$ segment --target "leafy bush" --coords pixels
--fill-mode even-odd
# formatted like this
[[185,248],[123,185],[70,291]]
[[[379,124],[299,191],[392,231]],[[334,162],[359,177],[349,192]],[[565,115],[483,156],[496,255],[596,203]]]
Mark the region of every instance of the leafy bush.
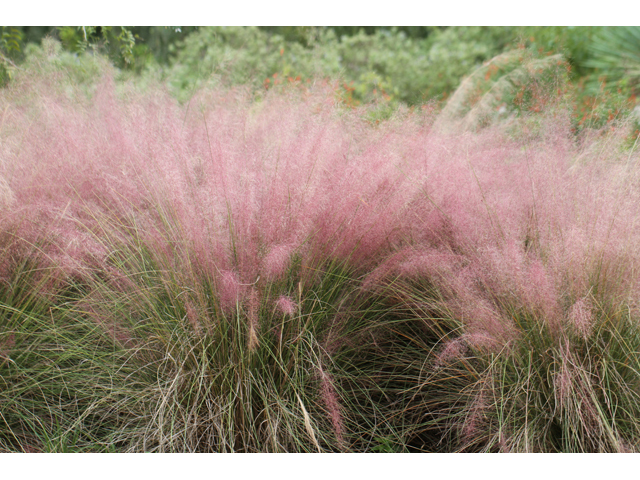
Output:
[[[401,30],[379,30],[370,35],[362,31],[350,36],[338,37],[332,29],[320,30],[308,44],[289,40],[277,34],[270,34],[256,28],[226,27],[200,28],[186,38],[176,57],[172,83],[181,91],[189,91],[212,75],[228,84],[250,84],[254,89],[273,82],[274,74],[281,79],[300,76],[302,80],[341,76],[357,102],[368,102],[376,98],[415,104],[450,91],[456,87],[461,77],[478,64],[499,52],[500,45],[493,37],[503,38],[505,34],[502,30],[477,28],[473,27],[469,30],[450,28],[424,39],[407,37]],[[489,31],[485,42],[478,39]]]
[[370,33],[363,29],[351,31],[349,35],[337,35],[334,29],[314,29],[301,27],[296,30],[275,29],[276,34],[257,28],[216,27],[202,28],[188,36],[182,45],[178,46],[172,81],[180,91],[190,91],[198,84],[212,75],[228,84],[250,84],[254,88],[272,84],[274,73],[281,79],[300,77],[304,80],[340,76],[356,102],[368,102],[380,97],[395,104],[399,101],[412,105],[451,94],[458,86],[463,77],[503,51],[523,45],[539,55],[548,52],[563,54],[579,71],[588,55],[588,41],[597,29],[584,27],[450,27],[431,30],[426,37],[412,37],[397,29],[373,29]]
[[6,86],[11,78],[12,70],[16,68],[16,66],[13,60],[21,53],[22,33],[14,27],[0,27],[0,89]]
[[595,69],[595,74],[591,77],[589,85],[593,93],[598,92],[603,82],[608,88],[623,89],[631,93],[638,93],[640,86],[640,27],[626,26],[628,27],[611,27],[603,28],[593,40],[589,46],[590,58],[584,62],[584,66]]

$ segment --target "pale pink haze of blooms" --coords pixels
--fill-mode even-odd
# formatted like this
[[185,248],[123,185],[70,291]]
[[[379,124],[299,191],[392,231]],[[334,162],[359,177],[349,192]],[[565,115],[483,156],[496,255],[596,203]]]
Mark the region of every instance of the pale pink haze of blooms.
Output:
[[[5,255],[0,264],[0,280],[8,282],[20,254],[39,244],[41,269],[57,268],[56,281],[80,278],[105,265],[111,252],[103,237],[104,218],[110,218],[121,241],[134,238],[148,245],[167,270],[189,267],[191,276],[208,280],[225,316],[247,307],[252,346],[258,337],[260,310],[251,304],[275,305],[282,314],[294,315],[298,308],[281,285],[294,270],[306,287],[318,281],[327,264],[338,262],[361,280],[365,292],[394,279],[435,281],[447,309],[464,323],[465,343],[498,352],[520,335],[513,312],[523,307],[559,338],[567,322],[586,338],[595,320],[586,299],[595,281],[609,294],[624,297],[638,289],[640,231],[636,227],[640,190],[634,187],[640,177],[633,160],[615,163],[616,149],[599,149],[573,140],[567,116],[557,112],[543,117],[536,132],[507,133],[498,127],[452,134],[433,129],[433,118],[407,110],[374,127],[357,112],[344,111],[321,85],[305,93],[267,93],[258,107],[241,91],[202,91],[193,96],[188,111],[163,92],[117,94],[113,80],[106,77],[90,98],[77,94],[73,99],[57,89],[55,79],[26,81],[0,94],[3,117],[0,187],[3,231],[21,233],[0,238]],[[188,306],[186,320],[196,327],[198,312]],[[14,101],[21,94],[30,96],[29,107]],[[266,285],[283,282],[270,291]]]
[[278,309],[281,313],[289,316],[293,315],[298,311],[298,305],[290,297],[285,295],[281,295],[276,301],[276,305]]

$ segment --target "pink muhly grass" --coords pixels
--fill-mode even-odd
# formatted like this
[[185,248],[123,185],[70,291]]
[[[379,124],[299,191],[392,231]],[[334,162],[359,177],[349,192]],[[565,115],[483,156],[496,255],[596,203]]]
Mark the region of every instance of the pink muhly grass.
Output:
[[435,280],[444,276],[452,274],[457,266],[459,259],[451,252],[435,250],[418,251],[408,256],[407,260],[400,264],[398,270],[401,275],[412,278],[423,276]]
[[199,332],[201,329],[201,324],[200,317],[197,312],[191,301],[187,301],[185,305],[186,317],[189,323],[195,332]]
[[258,330],[259,332],[259,318],[260,294],[256,288],[251,288],[247,302],[248,338],[247,347],[250,352],[253,352],[259,345]]
[[107,274],[107,278],[110,288],[117,292],[126,294],[136,290],[138,286],[127,273],[117,268],[108,265],[102,267],[103,271]]
[[232,271],[223,271],[219,280],[219,289],[218,293],[221,306],[225,312],[232,312],[236,307],[241,299],[244,292],[244,287],[240,282],[236,273]]
[[564,407],[574,395],[574,376],[572,368],[564,363],[559,373],[555,378],[554,382],[555,394],[557,400],[560,407]]
[[320,393],[321,397],[329,416],[334,433],[339,444],[342,445],[344,442],[343,433],[344,435],[344,424],[342,414],[342,407],[335,389],[332,376],[324,372],[322,368],[320,370]]
[[[67,273],[81,275],[87,265],[101,265],[109,249],[89,240],[104,231],[99,219],[107,217],[132,239],[140,240],[167,263],[187,267],[214,281],[223,310],[229,312],[244,301],[248,288],[259,276],[268,281],[281,281],[290,269],[292,254],[299,255],[306,276],[333,260],[343,261],[363,276],[363,292],[379,286],[392,275],[436,279],[448,302],[469,324],[469,334],[492,337],[502,344],[512,333],[504,305],[524,305],[555,330],[561,319],[564,291],[573,299],[585,295],[594,280],[607,284],[607,293],[621,296],[637,287],[638,277],[623,273],[638,271],[640,235],[635,228],[638,195],[631,187],[620,190],[621,178],[638,178],[633,162],[603,167],[585,147],[577,148],[551,120],[541,133],[510,137],[498,128],[452,135],[442,134],[409,117],[397,118],[371,129],[356,113],[347,114],[326,103],[326,92],[304,95],[269,93],[258,107],[239,92],[200,92],[186,111],[162,92],[120,98],[111,79],[98,84],[94,99],[68,98],[45,82],[2,92],[0,106],[4,112],[0,192],[3,215],[7,219],[25,215],[40,227],[20,233],[33,244],[38,230],[54,238],[45,253]],[[37,100],[19,108],[11,95],[19,95],[22,88]],[[586,274],[600,266],[598,276]]]
[[5,357],[9,357],[12,351],[15,346],[15,333],[11,333],[7,335],[0,339],[0,358]]
[[15,195],[9,184],[0,174],[0,213],[9,209],[14,205],[15,201]]
[[385,281],[397,273],[398,263],[407,256],[401,251],[400,253],[392,255],[388,258],[380,262],[381,263],[364,276],[361,287],[365,292],[373,291],[377,289],[383,289]]
[[481,289],[484,274],[478,266],[470,265],[461,270],[452,278],[448,294],[451,311],[465,324],[465,339],[468,345],[479,348],[498,352],[518,337],[518,332],[512,318],[506,316],[492,300],[490,296]]
[[461,358],[467,350],[466,339],[461,337],[446,342],[443,347],[437,355],[434,364],[435,368],[440,368],[452,362]]
[[332,319],[327,333],[322,343],[325,350],[329,355],[332,355],[338,351],[343,347],[347,345],[353,345],[354,339],[345,335],[344,330],[349,320],[347,315],[341,314],[336,314]]
[[508,453],[512,452],[513,449],[511,445],[512,441],[512,440],[511,436],[506,434],[505,432],[501,431],[499,434],[498,443],[499,451],[502,453]]
[[472,442],[476,439],[478,435],[483,435],[486,433],[486,429],[485,425],[486,421],[485,417],[488,407],[487,391],[483,390],[476,395],[471,405],[466,418],[461,427],[461,434],[465,441]]
[[55,225],[48,231],[49,235],[55,238],[52,242],[51,247],[48,253],[48,257],[69,277],[80,278],[87,275],[92,267],[99,266],[101,269],[108,252],[104,245],[88,232],[79,231],[83,227],[77,226],[64,225],[57,229]]
[[293,301],[290,297],[285,295],[280,295],[276,302],[276,306],[279,312],[285,315],[289,315],[290,316],[294,315],[297,311],[298,307],[297,303]]
[[565,341],[561,346],[560,357],[561,367],[554,380],[555,397],[559,407],[564,409],[566,413],[578,419],[587,429],[596,431],[602,428],[600,417],[594,399],[593,387],[586,371],[578,359],[573,353],[569,342]]
[[486,302],[481,300],[476,300],[471,308],[468,308],[465,318],[467,326],[467,333],[466,337],[467,343],[477,348],[486,349],[493,351],[499,351],[509,345],[511,341],[517,338],[517,333],[511,320],[498,313],[495,309]]
[[538,312],[539,316],[549,328],[552,333],[557,334],[561,326],[559,298],[554,282],[553,276],[549,274],[547,270],[540,261],[535,261],[529,266],[528,273],[528,281],[526,285],[523,285],[525,299],[531,308]]
[[291,245],[280,245],[278,246],[274,246],[265,257],[262,264],[262,271],[266,280],[271,281],[277,280],[283,277],[290,265],[292,252],[293,250]]
[[104,329],[105,328],[109,335],[124,347],[133,348],[135,345],[135,339],[130,330],[122,326],[116,324],[115,322],[106,319],[101,323]]
[[586,339],[589,337],[594,323],[594,319],[593,308],[590,300],[587,296],[576,301],[569,310],[569,320],[571,324],[582,337]]

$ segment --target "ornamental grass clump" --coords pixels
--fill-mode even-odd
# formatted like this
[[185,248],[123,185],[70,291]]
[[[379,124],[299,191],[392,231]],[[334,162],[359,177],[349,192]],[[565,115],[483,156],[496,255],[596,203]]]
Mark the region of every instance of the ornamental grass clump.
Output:
[[[163,93],[120,99],[108,77],[89,96],[69,99],[44,82],[16,84],[2,95],[5,118],[3,165],[11,200],[6,205],[6,276],[17,275],[23,262],[34,264],[26,272],[43,280],[28,293],[48,305],[37,318],[39,328],[64,332],[60,351],[75,350],[74,368],[58,361],[56,348],[41,350],[42,360],[26,358],[19,368],[44,370],[32,387],[44,392],[49,384],[75,385],[67,376],[81,379],[66,395],[86,400],[86,409],[99,416],[106,425],[75,437],[77,412],[46,417],[39,423],[6,423],[3,432],[8,448],[58,449],[72,440],[80,450],[112,445],[123,451],[342,451],[369,434],[358,417],[343,407],[340,371],[333,363],[361,335],[369,307],[357,293],[358,278],[399,240],[400,211],[415,189],[401,168],[408,160],[394,148],[402,138],[397,126],[362,136],[369,127],[354,115],[345,117],[333,107],[331,93],[312,93],[309,98],[273,94],[258,105],[247,101],[240,91],[197,97],[182,111]],[[108,392],[90,386],[91,370],[80,376],[85,360],[95,358],[98,346],[106,349],[101,373],[114,379]],[[35,337],[25,332],[18,344],[12,324],[3,324],[3,345],[30,349]],[[19,373],[5,377],[17,405],[26,403],[17,389]],[[15,103],[27,94],[38,100],[21,109]],[[132,403],[112,409],[124,396]],[[42,438],[55,434],[56,444]],[[14,306],[16,317],[27,313]],[[45,376],[54,367],[59,375]],[[58,399],[44,397],[44,405]]]
[[0,371],[1,375],[0,448],[4,451],[296,452],[439,451],[635,451],[638,440],[638,318],[637,157],[610,134],[575,142],[559,105],[537,115],[535,132],[528,122],[461,132],[436,128],[430,116],[402,110],[376,127],[365,120],[367,112],[343,108],[323,86],[274,90],[257,99],[240,90],[199,91],[186,106],[177,104],[160,88],[141,93],[135,86],[118,84],[108,74],[91,89],[58,88],[65,78],[53,68],[46,79],[28,75],[0,91],[0,311]]
[[553,119],[546,119],[547,132],[535,142],[506,142],[499,132],[485,131],[461,141],[461,153],[452,158],[459,192],[453,202],[434,201],[447,223],[447,235],[418,244],[396,259],[394,269],[385,266],[387,283],[423,323],[423,333],[409,345],[423,360],[420,364],[407,356],[405,372],[415,371],[413,380],[407,380],[397,415],[410,413],[409,444],[427,445],[435,436],[446,451],[628,451],[637,449],[638,382],[636,361],[638,325],[638,235],[634,225],[639,199],[635,184],[637,152],[622,150],[611,137],[603,142],[597,156],[576,149],[564,135],[562,123],[553,130]]

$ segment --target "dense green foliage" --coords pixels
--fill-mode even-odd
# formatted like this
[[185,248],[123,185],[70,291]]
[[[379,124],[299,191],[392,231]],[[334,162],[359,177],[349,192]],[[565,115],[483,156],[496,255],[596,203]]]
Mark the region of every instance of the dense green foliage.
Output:
[[6,58],[18,58],[27,43],[39,43],[46,36],[58,38],[67,50],[78,53],[89,47],[103,49],[117,66],[138,71],[155,66],[176,66],[171,75],[173,83],[181,89],[193,90],[194,85],[216,74],[230,84],[247,83],[259,88],[276,73],[281,78],[300,76],[302,80],[323,77],[340,78],[347,83],[357,101],[388,97],[412,104],[448,95],[459,85],[461,79],[483,63],[501,52],[523,45],[538,53],[562,54],[572,67],[572,80],[608,78],[608,83],[621,81],[622,72],[631,76],[626,82],[631,87],[635,86],[633,60],[637,53],[638,28],[569,27],[179,27],[3,27],[0,50]]
[[594,79],[598,88],[602,82],[610,88],[623,89],[629,92],[637,93],[640,87],[640,27],[626,27],[603,29],[588,46],[590,55],[588,59],[584,62],[585,66],[595,69]]
[[305,30],[303,39],[292,39],[279,33],[270,33],[257,28],[214,27],[200,29],[189,37],[179,46],[172,80],[181,90],[214,76],[232,84],[249,83],[255,88],[264,84],[268,86],[287,77],[306,79],[321,77],[341,78],[345,83],[345,87],[357,102],[366,102],[376,99],[416,104],[448,95],[458,86],[462,78],[491,58],[506,49],[528,44],[534,52],[539,49],[563,53],[572,61],[582,62],[584,56],[585,42],[592,30],[587,29],[563,30],[557,28],[457,27],[435,29],[423,38],[412,37],[398,29],[378,29],[369,34],[363,29],[341,37],[332,29]]

